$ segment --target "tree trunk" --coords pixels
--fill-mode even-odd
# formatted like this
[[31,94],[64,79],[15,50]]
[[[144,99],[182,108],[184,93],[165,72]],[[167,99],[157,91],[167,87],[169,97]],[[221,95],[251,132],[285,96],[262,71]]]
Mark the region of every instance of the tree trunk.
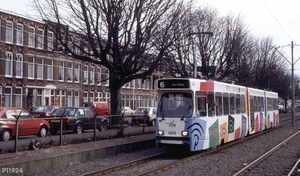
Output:
[[119,86],[115,83],[112,82],[114,81],[110,81],[110,102],[111,114],[114,115],[120,115],[121,113],[121,95]]

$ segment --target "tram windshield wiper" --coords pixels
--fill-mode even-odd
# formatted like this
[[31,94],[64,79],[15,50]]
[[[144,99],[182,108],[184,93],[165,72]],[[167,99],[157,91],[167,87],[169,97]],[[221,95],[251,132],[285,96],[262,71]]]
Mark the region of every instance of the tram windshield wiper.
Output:
[[190,115],[190,113],[189,113],[191,110],[191,106],[189,106],[189,108],[185,111],[181,117],[181,120],[183,120],[186,116],[187,118],[186,114]]

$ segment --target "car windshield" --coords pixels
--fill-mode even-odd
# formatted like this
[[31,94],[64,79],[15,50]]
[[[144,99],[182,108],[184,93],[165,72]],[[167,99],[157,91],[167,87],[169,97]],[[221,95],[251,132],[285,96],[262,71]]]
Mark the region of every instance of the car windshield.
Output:
[[61,108],[59,109],[58,109],[53,113],[55,117],[56,116],[75,116],[76,110],[77,109],[71,108]]
[[150,112],[150,108],[137,108],[134,114],[145,114],[145,110],[146,111],[149,113]]

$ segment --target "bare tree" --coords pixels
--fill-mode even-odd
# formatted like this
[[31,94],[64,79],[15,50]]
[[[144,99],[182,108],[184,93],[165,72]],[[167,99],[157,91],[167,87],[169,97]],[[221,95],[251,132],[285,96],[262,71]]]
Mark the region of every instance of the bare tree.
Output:
[[[183,3],[176,0],[84,0],[32,0],[32,7],[39,12],[40,16],[47,22],[50,30],[54,31],[56,37],[64,48],[64,52],[69,54],[72,57],[83,61],[87,61],[102,65],[109,70],[109,85],[111,97],[111,114],[120,114],[120,90],[121,86],[135,79],[139,78],[144,79],[153,73],[158,65],[161,61],[167,48],[173,43],[175,29],[174,23],[178,20],[183,7]],[[84,40],[84,44],[79,44],[71,40],[70,33],[75,33],[81,36]],[[78,54],[73,50],[80,50],[82,54]],[[70,46],[70,41],[72,44],[73,49]],[[88,46],[88,50],[84,46]]]

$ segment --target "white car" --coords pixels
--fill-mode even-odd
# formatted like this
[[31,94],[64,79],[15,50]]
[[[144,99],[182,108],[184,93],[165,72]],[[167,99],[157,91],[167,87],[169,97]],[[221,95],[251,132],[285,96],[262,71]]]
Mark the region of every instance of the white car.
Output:
[[144,118],[145,120],[145,124],[147,124],[149,126],[155,126],[156,124],[156,116],[157,108],[155,107],[138,107],[132,115],[132,122],[135,122],[144,123]]
[[133,111],[130,107],[125,106],[121,108],[123,109],[121,109],[122,111],[122,115],[124,112],[124,116],[128,115],[126,116],[131,115],[134,113],[134,109]]

